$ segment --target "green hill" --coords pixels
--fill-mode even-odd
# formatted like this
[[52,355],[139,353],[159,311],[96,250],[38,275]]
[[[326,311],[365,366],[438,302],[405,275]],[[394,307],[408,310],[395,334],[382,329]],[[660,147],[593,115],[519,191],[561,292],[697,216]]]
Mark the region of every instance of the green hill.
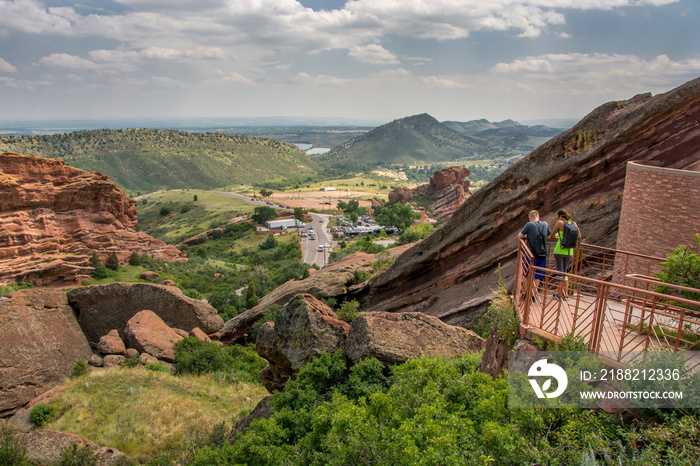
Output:
[[91,171],[98,171],[108,176],[126,190],[132,192],[144,192],[167,188],[185,188],[208,189],[235,184],[252,184],[314,174],[318,169],[317,164],[307,157],[305,153],[292,144],[273,139],[220,133],[192,133],[169,130],[133,129],[78,131],[72,133],[40,136],[0,137],[0,152],[16,152],[54,158],[64,158],[68,165]]
[[421,114],[392,121],[335,148],[328,153],[316,159],[324,163],[333,163],[347,165],[359,165],[380,163],[389,164],[402,164],[446,162],[473,157],[477,153],[483,151],[486,146],[484,142],[461,134],[443,125],[430,115]]

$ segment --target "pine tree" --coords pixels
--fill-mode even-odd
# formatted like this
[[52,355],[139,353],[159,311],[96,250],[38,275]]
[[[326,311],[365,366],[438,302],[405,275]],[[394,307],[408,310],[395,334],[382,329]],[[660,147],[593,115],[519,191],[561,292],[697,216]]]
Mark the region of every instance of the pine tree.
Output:
[[139,266],[142,264],[140,256],[136,253],[138,252],[133,252],[129,260],[129,265],[134,266]]
[[256,294],[254,282],[250,282],[247,289],[246,294],[246,308],[249,309],[256,306],[259,302],[259,299]]
[[106,268],[116,271],[119,269],[119,264],[116,252],[112,251],[114,252],[111,252],[107,259],[105,264]]

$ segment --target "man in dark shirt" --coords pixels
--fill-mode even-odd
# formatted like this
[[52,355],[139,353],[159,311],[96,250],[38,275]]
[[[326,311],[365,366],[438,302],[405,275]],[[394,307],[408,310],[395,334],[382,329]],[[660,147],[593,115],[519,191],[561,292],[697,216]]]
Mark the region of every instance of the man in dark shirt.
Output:
[[[547,257],[546,254],[546,248],[544,254],[537,254],[540,249],[539,245],[544,241],[545,247],[547,237],[551,235],[551,230],[548,224],[540,220],[538,211],[534,210],[529,213],[529,221],[517,236],[521,239],[525,239],[527,245],[534,257],[534,267],[546,268]],[[536,289],[540,281],[544,276],[544,272],[537,271],[534,278],[534,283]]]

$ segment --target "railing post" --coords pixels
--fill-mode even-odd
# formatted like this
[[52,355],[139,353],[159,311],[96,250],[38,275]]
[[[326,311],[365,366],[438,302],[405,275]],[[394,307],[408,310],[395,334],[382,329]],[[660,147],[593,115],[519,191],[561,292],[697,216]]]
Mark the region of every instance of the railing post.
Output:
[[675,349],[678,350],[681,339],[682,333],[682,328],[685,317],[685,312],[686,312],[685,308],[681,308],[681,314],[679,319],[676,340]]
[[591,341],[588,348],[592,351],[599,351],[603,326],[605,303],[605,297],[607,294],[607,285],[599,285],[595,305],[594,326]]

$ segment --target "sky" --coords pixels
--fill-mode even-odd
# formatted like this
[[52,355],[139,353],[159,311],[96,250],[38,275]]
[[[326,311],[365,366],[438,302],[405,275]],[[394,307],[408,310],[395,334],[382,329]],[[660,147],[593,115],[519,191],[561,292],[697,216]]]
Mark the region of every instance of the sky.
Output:
[[382,122],[426,112],[441,121],[484,119],[492,121],[582,117],[606,101],[627,99],[644,92],[663,93],[700,76],[700,0],[169,0],[0,0],[0,119],[72,119],[207,117],[335,117]]

